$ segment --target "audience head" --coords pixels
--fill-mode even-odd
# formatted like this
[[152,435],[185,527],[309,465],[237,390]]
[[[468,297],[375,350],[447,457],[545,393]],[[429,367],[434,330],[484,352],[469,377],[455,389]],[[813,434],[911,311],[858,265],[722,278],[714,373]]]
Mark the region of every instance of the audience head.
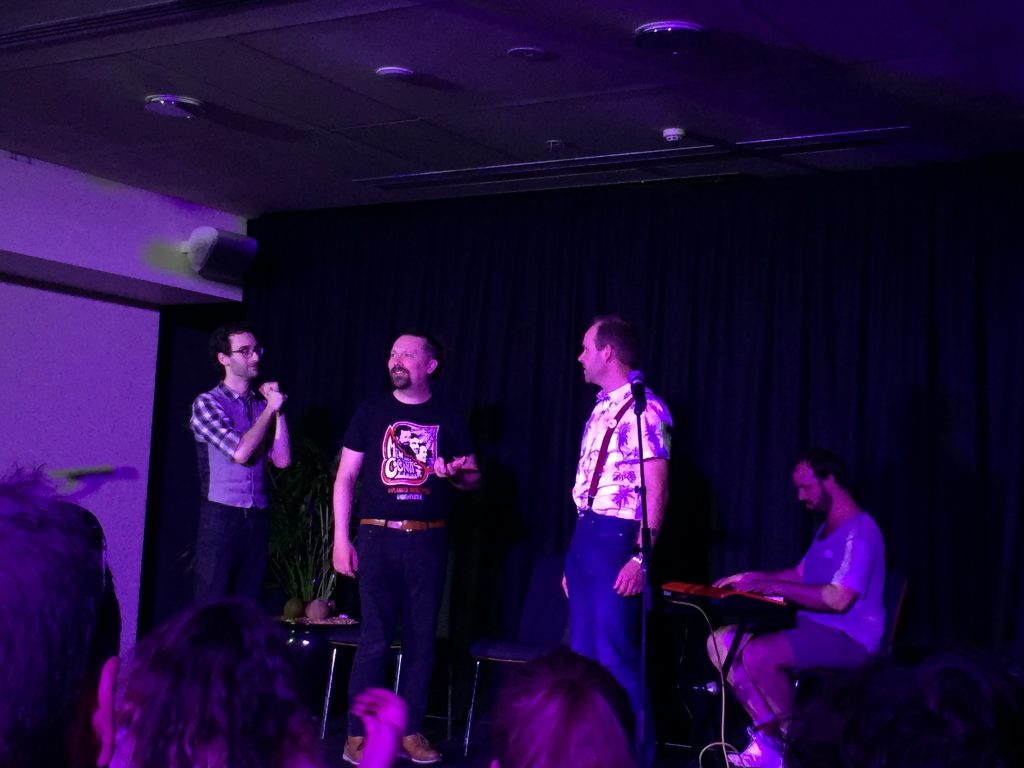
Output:
[[59,499],[42,473],[18,472],[0,482],[0,627],[0,765],[9,768],[49,768],[106,765],[111,757],[114,741],[113,702],[120,638],[120,615],[106,558],[104,534],[96,518],[84,508]]
[[494,740],[495,760],[491,768],[632,768],[634,764],[630,747],[634,731],[634,720],[627,694],[606,669],[596,662],[566,650],[559,650],[524,664],[520,673],[505,686],[499,700]]
[[901,768],[914,765],[930,768],[1005,768],[1020,765],[1019,729],[1024,720],[1024,695],[1019,681],[981,660],[961,654],[941,652],[911,667],[884,660],[863,668],[847,671],[828,681],[816,695],[798,701],[789,735],[790,743],[785,762],[787,768]]
[[294,681],[282,628],[252,604],[232,601],[196,607],[165,623],[138,644],[126,662],[119,688],[117,722],[119,730],[118,765],[130,768],[304,768],[320,764],[318,742]]

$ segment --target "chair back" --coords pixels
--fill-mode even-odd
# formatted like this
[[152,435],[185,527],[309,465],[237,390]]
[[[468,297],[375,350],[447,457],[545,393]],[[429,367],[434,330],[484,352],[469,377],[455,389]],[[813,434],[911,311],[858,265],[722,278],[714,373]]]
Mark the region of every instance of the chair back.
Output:
[[898,571],[887,569],[883,591],[883,602],[885,610],[885,625],[880,643],[879,654],[887,656],[891,654],[896,630],[905,599],[907,588],[907,577]]
[[518,640],[522,643],[539,646],[549,646],[553,649],[563,643],[568,622],[568,602],[562,589],[561,582],[564,571],[564,555],[542,555],[535,562],[531,573],[531,577],[520,618]]

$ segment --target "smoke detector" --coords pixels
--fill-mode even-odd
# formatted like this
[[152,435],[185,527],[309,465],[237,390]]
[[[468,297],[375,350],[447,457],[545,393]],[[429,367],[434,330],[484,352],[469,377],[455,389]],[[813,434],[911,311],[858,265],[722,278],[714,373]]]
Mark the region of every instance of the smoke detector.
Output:
[[685,135],[685,131],[683,128],[675,127],[669,127],[662,130],[662,135],[665,141],[671,143],[679,142]]

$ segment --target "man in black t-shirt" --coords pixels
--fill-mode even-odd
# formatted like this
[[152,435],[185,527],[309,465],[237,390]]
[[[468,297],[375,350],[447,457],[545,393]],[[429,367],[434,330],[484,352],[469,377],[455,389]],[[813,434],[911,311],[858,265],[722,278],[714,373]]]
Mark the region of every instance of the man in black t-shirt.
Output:
[[[343,437],[339,468],[334,487],[335,530],[333,556],[334,567],[340,574],[359,578],[361,617],[360,639],[354,659],[349,688],[349,703],[364,689],[382,685],[386,660],[401,612],[403,659],[399,692],[409,706],[408,729],[402,744],[408,758],[419,764],[438,762],[440,755],[421,734],[433,664],[436,621],[444,586],[447,561],[446,517],[451,504],[452,488],[467,490],[477,487],[480,477],[463,416],[432,398],[431,381],[440,371],[440,347],[432,337],[417,332],[401,335],[393,344],[388,365],[394,391],[360,405]],[[351,716],[343,757],[348,763],[360,764],[366,737],[360,719]],[[356,480],[362,478],[357,549],[348,538]]]

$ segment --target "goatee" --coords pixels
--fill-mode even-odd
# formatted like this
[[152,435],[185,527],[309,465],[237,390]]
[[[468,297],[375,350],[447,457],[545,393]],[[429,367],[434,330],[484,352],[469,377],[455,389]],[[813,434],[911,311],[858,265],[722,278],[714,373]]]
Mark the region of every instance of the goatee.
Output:
[[393,387],[397,389],[406,388],[411,384],[408,372],[403,369],[394,369],[390,371],[390,375]]

